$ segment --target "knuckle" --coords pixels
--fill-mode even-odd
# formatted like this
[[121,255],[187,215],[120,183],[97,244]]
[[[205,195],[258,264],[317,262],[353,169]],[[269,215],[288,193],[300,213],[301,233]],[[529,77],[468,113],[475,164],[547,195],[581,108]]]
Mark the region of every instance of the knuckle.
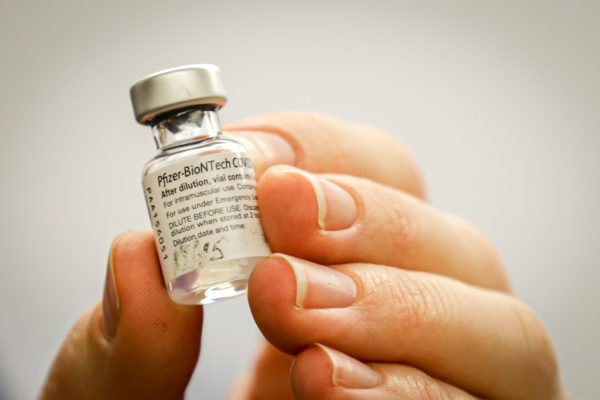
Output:
[[417,222],[414,219],[414,213],[410,212],[409,207],[403,202],[397,202],[394,207],[380,207],[388,214],[383,217],[394,223],[394,230],[391,239],[391,244],[396,251],[392,252],[395,256],[401,257],[392,263],[396,264],[399,262],[404,266],[409,266],[416,262],[423,252],[425,244],[424,239],[419,235]]
[[399,319],[406,329],[417,329],[426,326],[428,330],[442,328],[445,322],[451,320],[455,314],[456,305],[456,301],[443,285],[443,282],[439,282],[427,279],[422,279],[422,275],[414,276],[405,273],[401,273],[401,279],[398,279],[396,289],[397,304],[401,306]]

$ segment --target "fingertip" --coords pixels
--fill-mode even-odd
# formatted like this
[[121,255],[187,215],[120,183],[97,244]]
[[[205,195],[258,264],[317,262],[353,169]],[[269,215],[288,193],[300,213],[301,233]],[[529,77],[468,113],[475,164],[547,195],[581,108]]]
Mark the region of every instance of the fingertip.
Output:
[[122,235],[112,248],[111,261],[113,272],[120,302],[128,303],[127,311],[132,311],[133,307],[146,303],[151,303],[155,306],[170,307],[168,295],[164,287],[160,264],[157,256],[154,238],[152,232],[140,231],[131,231]]
[[178,305],[171,301],[164,286],[152,232],[135,231],[124,234],[114,245],[111,257],[116,289],[118,294],[119,308],[118,326],[115,337],[110,343],[109,358],[115,372],[129,379],[134,390],[141,390],[141,383],[152,381],[151,388],[163,388],[168,393],[183,391],[195,366],[199,352],[202,327],[202,307]]
[[290,294],[295,293],[295,277],[293,273],[287,265],[287,261],[275,254],[261,260],[254,268],[249,280],[248,291],[249,301],[251,306],[272,305],[280,307],[293,305],[294,297]]
[[[132,330],[136,333],[139,329],[152,328],[151,319],[158,315],[168,315],[171,308],[168,297],[163,285],[159,262],[157,258],[152,234],[150,232],[132,231],[121,236],[118,241],[113,242],[109,264],[109,275],[114,275],[114,283],[119,311],[119,336],[123,336]],[[161,326],[161,323],[154,323],[155,326]],[[153,328],[147,334],[153,334]]]
[[296,399],[326,399],[331,397],[336,388],[332,380],[333,366],[327,354],[318,346],[314,345],[300,353],[295,358],[290,369],[290,382],[294,395]]
[[348,334],[344,315],[353,312],[349,306],[356,300],[357,288],[353,279],[336,269],[319,265],[280,253],[276,253],[258,263],[249,279],[248,297],[251,310],[258,327],[268,341],[279,349],[289,354],[296,354],[318,338],[326,343]]
[[[116,265],[145,264],[151,264],[158,265],[152,232],[148,231],[125,231],[117,236],[113,241],[111,245],[111,262]],[[124,268],[120,268],[120,272]]]
[[[104,301],[91,308],[79,318],[65,340],[55,360],[42,390],[41,398],[78,398],[82,397],[105,398],[182,398],[195,366],[199,352],[202,321],[202,307],[182,307],[171,302],[163,285],[152,234],[148,232],[128,232],[116,238],[112,244],[107,270],[107,282]],[[119,306],[112,309],[107,303],[117,300]],[[114,310],[118,311],[117,315],[107,316]],[[113,294],[106,293],[113,286]],[[115,325],[107,328],[107,322]]]
[[181,324],[188,325],[187,329],[193,328],[192,332],[200,331],[200,325],[196,323],[202,318],[202,308],[178,305],[170,299],[164,285],[159,261],[157,256],[154,239],[152,232],[140,231],[132,231],[123,235],[113,248],[112,253],[112,263],[120,306],[121,319],[119,330],[123,330],[123,336],[131,330],[136,338],[138,332],[143,331],[145,337],[149,340],[162,338],[172,330],[178,330]]
[[267,340],[284,352],[291,353],[296,351],[295,338],[300,333],[288,328],[293,325],[293,311],[295,307],[296,282],[294,274],[285,260],[275,255],[264,259],[256,265],[249,280],[248,289],[248,297],[250,308],[257,325]]
[[263,175],[257,186],[257,195],[261,218],[261,223],[271,246],[276,249],[282,249],[283,252],[292,253],[299,247],[296,238],[300,236],[307,238],[314,235],[320,228],[318,219],[319,207],[311,183],[300,174],[286,174],[291,168],[286,166],[276,166],[268,169]]
[[346,252],[346,247],[339,245],[341,238],[345,245],[352,241],[358,210],[352,195],[336,184],[298,169],[287,166],[276,166],[267,170],[258,184],[257,193],[262,226],[272,250],[294,256],[326,263],[341,252]]
[[384,382],[381,372],[339,351],[321,344],[316,343],[296,356],[290,371],[290,378],[292,389],[296,398],[307,399],[347,399],[380,398],[390,398],[381,391],[381,386]]

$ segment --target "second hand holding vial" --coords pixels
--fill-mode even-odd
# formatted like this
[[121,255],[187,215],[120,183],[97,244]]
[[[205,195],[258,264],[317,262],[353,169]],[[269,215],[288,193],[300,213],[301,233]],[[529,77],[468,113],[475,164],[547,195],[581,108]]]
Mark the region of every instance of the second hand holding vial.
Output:
[[183,304],[205,304],[244,293],[250,273],[259,260],[270,254],[259,219],[256,195],[256,181],[250,158],[245,148],[239,143],[222,137],[217,110],[227,102],[218,67],[211,65],[192,65],[158,72],[143,79],[132,86],[130,93],[137,122],[151,126],[159,153],[145,165],[142,181],[166,287],[173,301]]

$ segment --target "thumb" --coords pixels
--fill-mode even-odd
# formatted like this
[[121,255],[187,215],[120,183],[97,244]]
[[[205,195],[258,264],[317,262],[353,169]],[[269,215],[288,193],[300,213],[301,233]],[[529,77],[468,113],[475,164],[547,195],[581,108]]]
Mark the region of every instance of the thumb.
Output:
[[54,361],[40,395],[40,399],[102,398],[121,399],[142,398],[181,399],[198,359],[202,324],[202,308],[177,305],[171,301],[164,287],[152,234],[148,232],[127,232],[120,235],[113,241],[109,257],[103,302],[96,305],[82,315],[71,330]]

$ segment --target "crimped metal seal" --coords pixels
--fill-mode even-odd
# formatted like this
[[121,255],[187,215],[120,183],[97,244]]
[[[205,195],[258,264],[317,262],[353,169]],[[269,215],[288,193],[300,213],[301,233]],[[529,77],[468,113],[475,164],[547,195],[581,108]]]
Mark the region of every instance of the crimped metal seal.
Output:
[[136,120],[143,124],[148,124],[159,114],[194,105],[214,105],[217,109],[226,104],[227,99],[221,77],[220,70],[217,66],[209,64],[195,64],[164,70],[150,75],[136,82],[130,89],[130,95]]

